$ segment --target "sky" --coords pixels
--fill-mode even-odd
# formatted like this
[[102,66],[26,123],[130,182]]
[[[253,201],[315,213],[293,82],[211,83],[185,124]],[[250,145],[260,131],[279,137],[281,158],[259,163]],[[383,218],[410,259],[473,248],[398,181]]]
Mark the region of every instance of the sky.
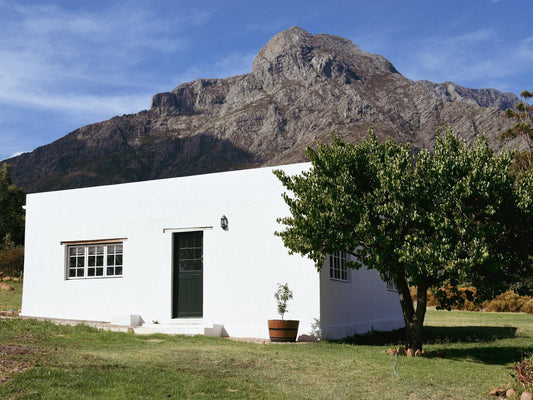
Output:
[[328,33],[348,38],[364,50],[384,56],[405,76],[413,80],[448,81],[471,88],[493,88],[518,95],[524,89],[533,90],[533,31],[531,21],[533,14],[533,0],[357,0],[335,1],[291,0],[271,1],[235,0],[192,1],[170,0],[62,1],[0,0],[0,160],[29,151],[58,139],[79,127],[121,115],[148,109],[154,94],[171,90],[182,83],[201,78],[223,78],[250,72],[255,55],[277,33],[296,25],[313,34]]

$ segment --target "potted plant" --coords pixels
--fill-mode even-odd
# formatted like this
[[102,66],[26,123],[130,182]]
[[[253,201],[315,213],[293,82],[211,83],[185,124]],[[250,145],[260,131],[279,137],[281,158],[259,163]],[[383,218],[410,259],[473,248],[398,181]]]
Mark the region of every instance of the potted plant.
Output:
[[284,320],[284,316],[287,311],[287,302],[293,298],[293,293],[289,288],[287,283],[284,284],[278,283],[278,288],[274,294],[275,299],[277,300],[277,310],[282,319],[268,320],[269,333],[271,342],[295,342],[296,340],[299,323],[297,320]]

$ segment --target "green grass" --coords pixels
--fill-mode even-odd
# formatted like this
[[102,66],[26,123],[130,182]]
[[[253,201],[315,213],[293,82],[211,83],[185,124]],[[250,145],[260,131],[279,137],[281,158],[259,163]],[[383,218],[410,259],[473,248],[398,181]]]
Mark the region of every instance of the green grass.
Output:
[[15,310],[20,310],[22,301],[22,284],[18,282],[8,281],[9,282],[4,282],[15,289],[15,291],[8,291],[0,290],[0,311],[7,311],[12,309]]
[[[510,381],[510,366],[520,359],[520,351],[533,352],[533,315],[434,311],[430,310],[427,316],[428,351],[444,351],[444,357],[426,358],[399,358],[396,368],[401,380],[393,374],[394,357],[383,354],[388,345],[355,345],[327,342],[304,344],[263,344],[236,342],[221,338],[165,336],[161,335],[139,336],[129,333],[116,333],[100,331],[84,326],[57,326],[50,323],[19,319],[0,319],[0,383],[3,374],[8,380],[0,386],[0,399],[80,399],[91,398],[114,399],[425,399],[487,399],[490,388]],[[21,372],[14,372],[5,365],[27,365],[31,367]]]

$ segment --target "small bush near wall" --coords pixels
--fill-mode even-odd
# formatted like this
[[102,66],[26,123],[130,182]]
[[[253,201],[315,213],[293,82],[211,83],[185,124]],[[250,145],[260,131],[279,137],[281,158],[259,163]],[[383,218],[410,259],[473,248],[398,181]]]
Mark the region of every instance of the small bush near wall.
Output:
[[[522,296],[510,290],[502,294],[491,300],[485,301],[481,304],[476,302],[476,288],[472,287],[454,288],[447,286],[448,287],[439,288],[433,291],[428,291],[428,306],[432,306],[454,310],[475,311],[508,312],[521,312],[533,314],[533,297],[529,296]],[[416,300],[416,290],[411,287],[411,293],[415,302]]]
[[11,249],[5,250],[0,250],[0,278],[8,276],[15,277],[20,277],[23,271],[24,261],[24,248],[19,247]]

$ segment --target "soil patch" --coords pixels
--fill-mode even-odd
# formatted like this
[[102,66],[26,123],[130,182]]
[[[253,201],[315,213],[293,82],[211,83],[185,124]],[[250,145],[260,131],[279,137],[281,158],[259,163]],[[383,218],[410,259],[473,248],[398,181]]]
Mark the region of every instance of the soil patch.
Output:
[[8,381],[12,376],[15,373],[21,372],[32,367],[32,362],[24,356],[32,355],[37,351],[34,349],[26,346],[16,345],[0,345],[0,384]]

